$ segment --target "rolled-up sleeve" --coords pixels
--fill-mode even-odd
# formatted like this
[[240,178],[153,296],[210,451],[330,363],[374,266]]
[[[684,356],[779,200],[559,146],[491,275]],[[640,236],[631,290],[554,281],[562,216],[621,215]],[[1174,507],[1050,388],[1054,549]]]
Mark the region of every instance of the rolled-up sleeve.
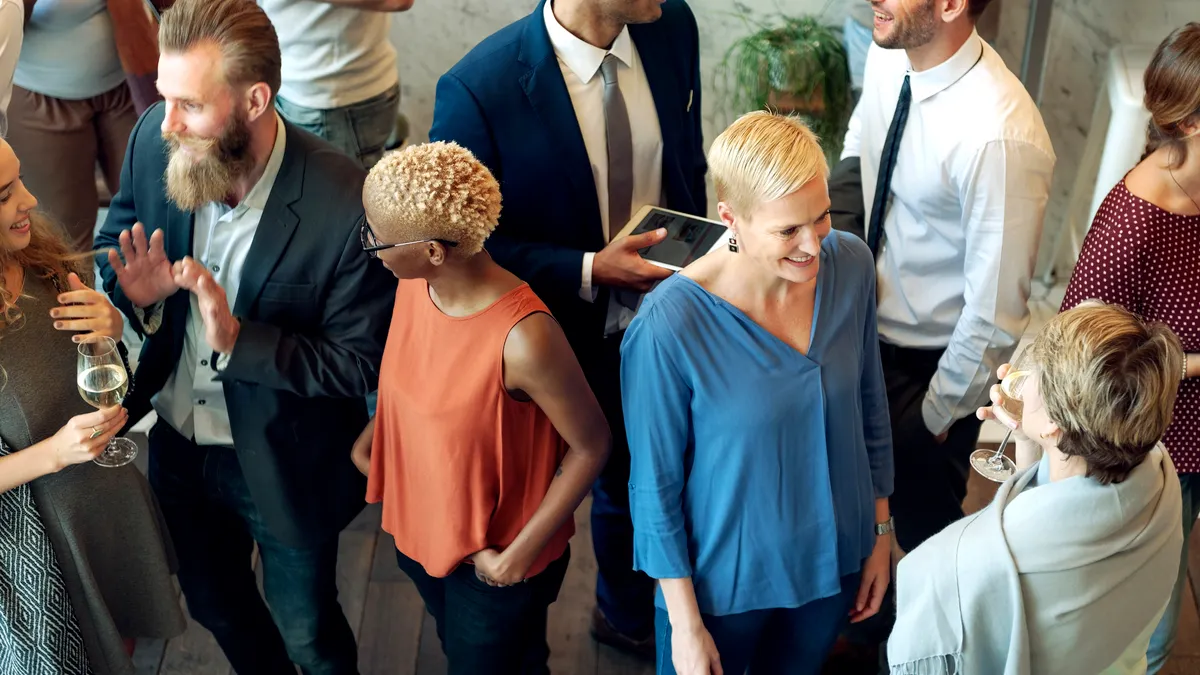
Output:
[[621,382],[623,407],[631,459],[629,494],[634,533],[634,568],[656,579],[690,577],[692,573],[682,502],[685,483],[684,462],[689,438],[691,387],[672,357],[668,347],[673,341],[663,334],[665,325],[652,314],[635,318],[626,334],[621,349]]

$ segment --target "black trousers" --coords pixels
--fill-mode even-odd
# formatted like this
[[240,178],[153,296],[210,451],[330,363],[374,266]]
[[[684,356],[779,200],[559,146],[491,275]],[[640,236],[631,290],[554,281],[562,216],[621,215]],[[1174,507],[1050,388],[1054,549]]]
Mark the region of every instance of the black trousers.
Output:
[[946,440],[940,444],[925,426],[921,409],[931,379],[936,372],[943,350],[904,348],[880,342],[880,346],[891,419],[895,472],[895,488],[888,505],[895,520],[897,542],[903,550],[908,552],[964,515],[961,506],[966,494],[970,454],[976,449],[981,422],[972,415],[955,421],[949,429]]
[[570,549],[540,573],[522,583],[504,587],[493,587],[479,580],[472,565],[460,564],[448,577],[436,578],[426,573],[422,565],[397,551],[398,566],[412,580],[436,624],[438,636],[448,660],[448,675],[548,675],[549,648],[546,641],[547,609],[557,598],[569,563]]

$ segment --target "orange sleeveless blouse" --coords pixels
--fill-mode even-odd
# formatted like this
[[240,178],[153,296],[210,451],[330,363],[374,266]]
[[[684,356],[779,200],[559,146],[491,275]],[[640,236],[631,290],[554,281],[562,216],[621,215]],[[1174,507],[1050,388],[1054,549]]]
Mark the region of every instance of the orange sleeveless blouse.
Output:
[[[445,577],[475,552],[489,547],[504,548],[512,542],[542,502],[566,450],[566,444],[537,404],[515,400],[504,387],[503,350],[510,329],[530,314],[549,311],[527,284],[520,285],[480,312],[464,317],[448,317],[433,303],[425,280],[400,280],[382,364],[366,501],[383,503],[382,525],[394,538],[399,552],[420,563],[432,577]],[[550,540],[527,574],[534,577],[564,553],[575,528],[571,519]]]

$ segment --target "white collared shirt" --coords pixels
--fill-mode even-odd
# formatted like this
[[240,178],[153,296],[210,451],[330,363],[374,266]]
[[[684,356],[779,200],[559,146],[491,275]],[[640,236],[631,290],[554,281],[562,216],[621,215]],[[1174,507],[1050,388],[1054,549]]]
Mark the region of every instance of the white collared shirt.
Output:
[[[193,292],[190,296],[190,306],[183,350],[178,364],[161,391],[154,396],[152,403],[159,416],[186,438],[194,438],[197,445],[234,445],[223,389],[210,362],[214,349],[206,342],[204,323],[199,311],[197,297]],[[242,201],[234,209],[220,202],[210,202],[199,209],[194,216],[193,259],[208,268],[216,282],[224,289],[231,308],[235,306],[245,260],[282,162],[285,150],[286,132],[283,121],[278,116],[275,143],[261,177]],[[157,325],[146,325],[157,330]]]
[[[630,213],[631,218],[644,204],[662,205],[662,139],[657,112],[649,84],[638,53],[626,26],[607,50],[596,47],[573,35],[560,24],[554,15],[551,2],[546,2],[544,9],[545,25],[561,69],[588,155],[596,188],[604,237],[609,239],[607,135],[603,101],[603,79],[599,71],[604,59],[611,52],[619,61],[618,82],[629,116],[633,155],[633,189]],[[591,303],[597,293],[592,284],[593,252],[584,253],[580,296]],[[627,326],[634,313],[613,300],[609,309],[609,323],[619,322],[621,328]],[[617,223],[615,232],[624,227],[625,223]]]
[[866,217],[869,224],[882,151],[905,75],[909,74],[912,100],[892,180],[889,204],[883,223],[885,237],[877,260],[879,336],[887,343],[916,348],[946,348],[921,408],[927,428],[936,435],[986,402],[996,367],[1010,358],[1029,321],[1028,298],[1056,156],[1041,116],[1028,93],[991,46],[974,33],[950,59],[931,69],[914,73],[904,50],[887,50],[872,44],[867,58],[864,93],[851,118],[842,157],[860,156]]

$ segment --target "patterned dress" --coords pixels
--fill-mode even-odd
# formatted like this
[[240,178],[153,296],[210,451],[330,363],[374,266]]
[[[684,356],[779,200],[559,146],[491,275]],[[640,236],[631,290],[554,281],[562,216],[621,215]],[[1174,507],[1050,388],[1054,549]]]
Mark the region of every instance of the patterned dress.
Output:
[[[171,638],[186,628],[172,577],[175,561],[163,520],[146,479],[133,464],[111,469],[87,461],[37,479],[28,484],[0,494],[0,675],[133,675],[132,663],[124,651],[123,638]],[[78,394],[76,383],[77,351],[69,333],[55,330],[48,311],[57,304],[54,283],[29,273],[19,305],[23,318],[16,326],[0,328],[0,436],[8,452],[20,451],[56,433],[71,417],[94,411]]]
[[[1118,304],[1146,319],[1164,323],[1176,333],[1187,353],[1200,352],[1200,215],[1191,216],[1172,213],[1131,194],[1122,180],[1105,198],[1086,237],[1062,305],[1063,311],[1091,298]],[[1181,383],[1171,424],[1163,440],[1179,474],[1200,473],[1200,378],[1190,378]]]

